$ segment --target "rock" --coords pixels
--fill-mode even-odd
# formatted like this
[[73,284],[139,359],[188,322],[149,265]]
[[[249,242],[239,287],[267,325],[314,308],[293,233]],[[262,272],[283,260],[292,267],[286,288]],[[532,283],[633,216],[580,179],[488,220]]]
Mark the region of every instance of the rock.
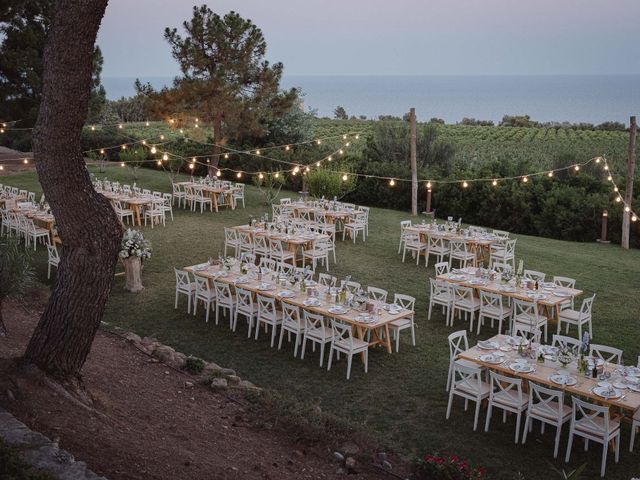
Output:
[[172,356],[170,362],[174,367],[179,368],[183,368],[186,364],[186,362],[187,356],[180,352],[175,352]]
[[337,462],[342,462],[346,459],[345,458],[340,452],[336,451],[333,454],[334,460],[339,461]]
[[382,467],[388,470],[392,470],[393,467],[391,463],[387,460],[383,460],[382,463]]
[[352,471],[354,470],[356,466],[356,462],[355,458],[351,457],[347,457],[345,461],[345,467],[349,470],[347,471]]
[[215,390],[223,390],[227,388],[228,388],[228,384],[227,379],[223,378],[214,378],[211,383],[211,388]]
[[241,378],[235,375],[229,375],[226,377],[230,386],[236,386],[240,385],[241,381]]
[[170,347],[165,345],[160,345],[153,351],[153,355],[163,362],[167,362],[171,361],[175,353],[174,349]]
[[186,389],[187,388],[192,388],[194,387],[194,383],[189,381],[186,381],[184,385]]
[[157,347],[161,346],[161,344],[156,338],[152,337],[145,337],[141,339],[140,344],[147,352],[147,353],[152,354]]
[[249,381],[245,380],[241,380],[238,387],[248,391],[259,392],[262,390]]
[[202,375],[206,376],[210,376],[214,375],[221,374],[222,370],[220,366],[213,362],[206,362],[202,372]]
[[348,473],[346,469],[342,467],[340,467],[336,470],[336,474],[341,475],[346,475]]
[[123,335],[123,336],[128,342],[135,343],[140,343],[142,338],[138,335],[132,332],[128,332]]
[[236,372],[232,369],[226,368],[222,368],[221,371],[222,375],[227,376],[235,376],[236,374]]
[[354,442],[348,441],[341,446],[340,451],[344,453],[346,455],[356,455],[360,452],[360,448]]

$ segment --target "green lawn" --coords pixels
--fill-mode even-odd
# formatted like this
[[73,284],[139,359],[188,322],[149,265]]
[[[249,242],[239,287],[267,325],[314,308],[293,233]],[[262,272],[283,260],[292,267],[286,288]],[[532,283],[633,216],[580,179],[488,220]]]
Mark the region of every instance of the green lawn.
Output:
[[[247,190],[247,208],[213,214],[175,211],[175,221],[162,228],[144,230],[154,247],[154,257],[146,263],[143,278],[146,290],[137,296],[123,291],[124,277],[116,277],[105,320],[143,335],[152,335],[188,354],[193,354],[237,370],[242,377],[305,403],[318,403],[325,410],[355,421],[388,444],[408,454],[434,450],[452,452],[488,467],[495,478],[514,478],[517,471],[523,472],[526,478],[542,478],[550,473],[552,464],[561,469],[565,464],[552,458],[554,434],[549,429],[543,437],[536,428],[524,446],[513,444],[514,418],[505,425],[495,419],[489,433],[472,431],[472,409],[464,413],[461,400],[455,403],[454,414],[448,422],[444,419],[447,400],[445,389],[448,356],[447,337],[454,329],[444,326],[444,317],[437,311],[429,323],[426,317],[428,279],[434,271],[410,262],[403,264],[397,254],[400,221],[411,217],[406,213],[372,208],[370,234],[365,244],[339,241],[337,247],[338,265],[331,265],[331,273],[343,277],[348,274],[361,283],[415,296],[417,300],[417,347],[412,347],[405,331],[399,354],[388,355],[380,349],[371,352],[368,375],[356,363],[350,382],[345,379],[346,364],[342,360],[329,372],[318,366],[319,354],[309,354],[304,361],[292,358],[292,345],[280,351],[270,348],[266,336],[258,341],[248,340],[244,328],[232,334],[224,322],[217,327],[211,322],[205,325],[202,309],[196,318],[187,315],[184,299],[178,310],[174,310],[174,266],[180,267],[204,261],[222,251],[223,227],[246,223],[251,215],[258,216],[268,210],[257,190],[249,186]],[[577,278],[577,287],[597,294],[594,310],[594,333],[596,342],[623,348],[626,362],[635,364],[640,353],[640,331],[637,324],[640,310],[640,251],[624,251],[614,245],[582,244],[518,235],[517,257],[524,259],[526,268]],[[629,427],[624,425],[620,463],[616,465],[609,455],[607,478],[628,478],[638,474],[638,453],[628,453]],[[571,468],[589,461],[587,478],[598,478],[601,449],[595,446],[585,455],[579,441],[572,455]],[[169,191],[169,179],[162,172],[143,170],[138,185]],[[22,174],[2,178],[2,182],[39,191],[35,174]],[[109,167],[107,177],[131,183],[130,173],[118,167]],[[36,257],[39,277],[46,280],[45,252],[42,248]],[[487,338],[494,333],[486,326],[480,337]],[[560,457],[564,455],[566,433],[561,442]],[[457,321],[455,329],[465,328],[462,321]]]

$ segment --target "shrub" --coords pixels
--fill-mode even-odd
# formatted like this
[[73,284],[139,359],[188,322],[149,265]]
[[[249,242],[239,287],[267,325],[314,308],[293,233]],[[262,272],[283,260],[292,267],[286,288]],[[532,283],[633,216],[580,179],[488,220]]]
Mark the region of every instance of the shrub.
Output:
[[357,182],[357,177],[350,175],[345,182],[342,178],[343,173],[327,169],[314,169],[307,176],[307,185],[310,194],[317,198],[324,197],[325,199],[342,198],[350,192],[354,190]]
[[427,454],[416,462],[416,474],[418,479],[425,480],[477,480],[486,478],[486,469],[472,467],[467,461],[461,460],[456,455],[441,455],[437,453],[433,455]]
[[205,365],[202,359],[195,357],[191,356],[186,359],[186,363],[184,369],[188,372],[195,375],[200,374],[203,370]]

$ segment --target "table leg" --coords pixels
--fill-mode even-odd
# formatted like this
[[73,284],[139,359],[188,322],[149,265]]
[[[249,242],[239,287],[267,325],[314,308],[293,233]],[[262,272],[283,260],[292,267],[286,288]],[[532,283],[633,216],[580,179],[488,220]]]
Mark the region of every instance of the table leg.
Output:
[[133,206],[132,204],[132,209],[134,212],[135,218],[136,216],[137,225],[141,227],[142,225],[141,223],[140,210],[139,206],[134,204]]
[[390,336],[388,323],[384,325],[384,329],[385,343],[387,350],[387,351],[390,355],[392,352],[391,338]]
[[213,191],[211,195],[212,197],[212,203],[215,210],[217,214],[219,211],[218,203],[217,198],[218,195],[214,192]]
[[[354,325],[354,327],[356,331],[356,335],[360,340],[365,341],[365,332],[363,327]],[[364,363],[365,361],[365,353],[361,351],[360,357],[362,362]]]

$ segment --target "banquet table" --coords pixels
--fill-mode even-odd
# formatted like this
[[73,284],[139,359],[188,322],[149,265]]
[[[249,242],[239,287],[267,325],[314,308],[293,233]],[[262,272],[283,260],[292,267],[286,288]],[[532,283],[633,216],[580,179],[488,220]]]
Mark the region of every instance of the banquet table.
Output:
[[[429,224],[424,224],[420,225],[414,225],[406,227],[405,231],[411,233],[419,235],[423,242],[427,243],[429,237],[442,238],[448,241],[453,240],[465,242],[474,256],[474,262],[473,267],[477,266],[479,261],[483,261],[486,257],[490,264],[491,245],[501,241],[500,237],[489,233],[472,235],[466,236],[462,234],[448,231],[439,230],[434,228]],[[488,253],[487,256],[484,255],[485,249]]]
[[[579,374],[577,370],[577,366],[575,361],[564,367],[559,362],[546,359],[544,363],[537,363],[535,359],[527,359],[529,363],[535,366],[535,371],[528,373],[516,372],[510,367],[516,360],[521,359],[517,351],[517,347],[512,347],[508,352],[497,349],[481,348],[477,345],[457,355],[459,357],[495,371],[560,390],[596,401],[601,404],[616,407],[632,414],[640,409],[640,392],[635,392],[629,389],[620,389],[621,395],[617,398],[605,398],[593,392],[593,388],[597,386],[600,380],[596,378]],[[567,385],[559,384],[551,380],[551,376],[555,374],[562,369],[566,370],[570,376],[574,377],[577,381],[575,385]],[[478,358],[483,354],[499,352],[504,353],[504,361],[498,364],[486,362]],[[483,342],[483,346],[493,342],[500,347],[506,348],[509,337],[504,335],[497,335]],[[611,378],[608,382],[615,382],[617,365],[605,363],[604,370],[611,373]]]
[[216,212],[219,212],[218,195],[224,195],[226,199],[225,205],[234,210],[233,193],[238,190],[234,187],[228,188],[219,187],[193,182],[179,182],[178,185],[204,191],[208,193],[212,200],[212,205]]
[[552,288],[535,291],[524,288],[512,286],[502,281],[496,281],[484,280],[474,275],[478,269],[473,267],[469,267],[461,270],[451,272],[437,276],[436,278],[454,284],[459,284],[479,291],[483,291],[521,300],[530,301],[535,300],[538,305],[544,308],[547,318],[549,321],[554,317],[553,313],[555,312],[555,319],[559,318],[560,309],[561,305],[571,299],[583,294],[583,291],[575,288],[556,286]]
[[151,205],[158,198],[151,195],[134,195],[122,194],[111,192],[100,192],[112,202],[119,201],[127,204],[133,213],[138,226],[142,226],[141,213],[143,207]]
[[336,225],[336,231],[341,231],[338,227],[339,225],[343,225],[349,220],[359,213],[362,213],[355,209],[327,209],[317,206],[310,205],[303,202],[296,202],[294,203],[282,205],[281,208],[289,209],[293,212],[295,217],[300,217],[305,212],[313,213],[315,215],[316,213],[324,215],[327,223],[334,224]]
[[[328,287],[316,286],[320,293],[318,298],[321,304],[313,306],[307,303],[311,297],[296,287],[285,287],[276,285],[269,275],[264,274],[261,282],[253,275],[243,275],[238,271],[227,271],[221,266],[204,264],[185,267],[185,270],[199,276],[206,278],[211,281],[215,280],[238,286],[249,291],[276,299],[279,303],[283,301],[314,313],[350,324],[356,337],[368,343],[370,348],[377,345],[382,345],[390,355],[392,350],[389,324],[394,321],[414,315],[414,310],[401,309],[398,313],[392,313],[384,309],[382,302],[376,302],[375,313],[371,313],[370,318],[366,319],[361,316],[365,313],[351,308],[343,314],[335,313],[329,310],[336,305],[332,302],[328,292]],[[267,290],[259,288],[263,281],[273,287]],[[285,297],[281,295],[284,290],[294,293],[292,297]],[[245,283],[237,283],[240,277],[244,277]],[[367,341],[367,332],[371,332],[371,337]]]

